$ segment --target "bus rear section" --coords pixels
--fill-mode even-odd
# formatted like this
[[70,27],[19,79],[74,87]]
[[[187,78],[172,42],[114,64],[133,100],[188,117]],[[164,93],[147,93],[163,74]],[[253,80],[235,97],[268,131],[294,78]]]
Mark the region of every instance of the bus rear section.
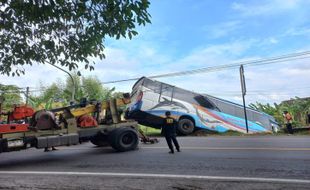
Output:
[[[232,111],[228,111],[223,109],[226,105],[232,110],[237,109],[240,105],[232,103],[221,104],[220,102],[209,96],[196,93],[189,91],[167,84],[144,77],[141,77],[133,87],[131,98],[132,103],[128,107],[128,117],[134,119],[140,123],[140,124],[155,128],[161,128],[166,111],[170,111],[172,116],[178,121],[178,126],[177,130],[180,134],[187,135],[192,133],[196,129],[203,129],[216,132],[226,132],[230,130],[246,133],[245,120],[241,114],[237,114]],[[276,123],[272,117],[266,114],[248,109],[246,110],[252,114],[251,120],[248,121],[249,133],[253,133],[270,132],[272,122]]]

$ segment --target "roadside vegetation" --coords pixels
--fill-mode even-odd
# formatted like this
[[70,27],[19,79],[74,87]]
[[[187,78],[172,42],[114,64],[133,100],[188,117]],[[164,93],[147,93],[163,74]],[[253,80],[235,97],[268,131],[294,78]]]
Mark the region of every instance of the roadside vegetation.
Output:
[[160,129],[156,129],[151,127],[148,127],[143,125],[139,125],[139,128],[145,135],[150,136],[161,136],[161,131]]
[[42,85],[41,86],[42,91],[38,94],[33,95],[29,96],[29,101],[30,105],[36,109],[50,109],[69,105],[72,100],[71,96],[72,94],[73,88],[75,88],[74,102],[79,102],[83,98],[87,98],[87,100],[92,100],[103,101],[108,99],[112,97],[119,96],[121,93],[116,93],[114,88],[111,89],[103,86],[97,77],[80,77],[76,74],[73,74],[72,73],[75,85],[72,83],[72,79],[68,78],[64,81],[59,80],[46,87]]
[[18,87],[14,85],[6,85],[0,84],[0,99],[2,99],[2,104],[1,106],[3,110],[7,110],[13,107],[12,106],[12,105],[17,104],[21,104],[22,102],[22,97],[19,91],[19,87]]
[[264,104],[257,102],[254,105],[253,103],[249,105],[252,108],[266,113],[274,117],[278,123],[282,126],[284,126],[284,119],[282,115],[283,111],[287,111],[292,115],[293,119],[293,127],[297,128],[300,127],[304,127],[308,125],[309,125],[309,121],[307,121],[307,116],[310,112],[310,98],[302,98],[296,97],[296,98],[286,101],[281,102],[283,103],[278,104],[274,103],[273,105],[269,104]]
[[[73,86],[72,80],[68,77],[65,81],[59,80],[55,82],[48,86],[44,86],[40,83],[39,90],[35,92],[31,92],[28,97],[28,101],[30,106],[37,110],[44,109],[51,109],[66,106],[70,104]],[[72,73],[75,85],[75,92],[74,102],[79,102],[83,98],[87,98],[87,100],[92,100],[103,101],[113,97],[117,98],[122,96],[122,92],[116,92],[114,88],[108,88],[103,86],[97,77],[92,76],[86,77],[79,77],[76,73]],[[2,106],[3,111],[7,111],[11,110],[14,105],[23,104],[25,103],[26,98],[22,98],[26,96],[26,92],[21,90],[17,86],[11,85],[0,85],[0,97],[3,97],[4,99]]]
[[[273,105],[269,104],[263,104],[258,102],[248,105],[252,108],[266,113],[274,117],[281,127],[281,130],[277,133],[271,135],[281,135],[286,134],[284,120],[282,113],[286,110],[292,114],[293,118],[293,126],[296,135],[310,135],[309,129],[299,130],[301,128],[309,125],[307,118],[307,114],[310,113],[310,99],[304,99],[296,97],[296,98],[278,104],[274,103]],[[35,110],[46,109],[51,109],[70,105],[73,86],[72,80],[68,77],[65,81],[59,80],[46,87],[40,85],[39,92],[33,93],[28,96],[28,102]],[[122,96],[122,92],[115,92],[115,88],[108,88],[103,86],[97,77],[90,76],[88,77],[83,77],[79,76],[75,73],[72,73],[75,85],[75,94],[74,101],[78,102],[83,98],[90,100],[104,101],[112,97],[116,98]],[[0,97],[5,99],[2,104],[2,111],[10,111],[14,105],[23,104],[25,103],[25,92],[21,93],[20,88],[13,85],[4,85],[0,84]],[[246,134],[233,131],[229,131],[225,133],[219,133],[202,130],[197,130],[191,135],[196,136],[242,136]],[[140,128],[147,136],[160,136],[161,130],[141,125]]]

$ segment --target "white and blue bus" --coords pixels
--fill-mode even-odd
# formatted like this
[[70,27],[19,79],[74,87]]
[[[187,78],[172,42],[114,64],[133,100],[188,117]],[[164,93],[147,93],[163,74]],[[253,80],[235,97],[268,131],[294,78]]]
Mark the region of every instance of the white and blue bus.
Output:
[[[186,135],[191,134],[196,129],[204,129],[219,132],[225,132],[229,130],[246,133],[246,128],[242,106],[231,102],[208,95],[199,94],[189,91],[164,83],[144,77],[142,77],[133,85],[131,96],[131,103],[128,107],[127,117],[134,119],[139,123],[148,126],[156,128],[161,128],[162,122],[166,111],[170,111],[172,116],[178,121],[178,133]],[[277,129],[278,125],[273,117],[264,113],[255,110],[247,107],[249,133],[255,133],[270,132]]]

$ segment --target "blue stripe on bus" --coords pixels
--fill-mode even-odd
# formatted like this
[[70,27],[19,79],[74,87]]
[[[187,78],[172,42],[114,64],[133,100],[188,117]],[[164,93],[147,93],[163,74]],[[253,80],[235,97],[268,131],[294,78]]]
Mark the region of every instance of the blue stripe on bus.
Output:
[[[184,113],[184,112],[173,111],[169,110],[170,111],[172,116],[178,116],[176,117],[184,116],[184,115],[192,117],[195,121],[196,127],[213,131],[221,132],[225,132],[229,130],[225,127],[220,125],[217,125],[213,128],[207,126],[203,124],[202,123],[197,115],[193,114]],[[240,127],[244,129],[242,130],[246,130],[246,127],[244,119],[220,112],[214,111],[211,112],[217,115],[222,119]],[[266,129],[258,124],[250,121],[248,121],[249,130],[255,132],[267,132],[267,129]],[[149,110],[145,112],[162,117],[164,117],[167,110]]]
[[[242,118],[241,118],[227,114],[222,112],[212,111],[214,113],[220,117],[224,120],[228,121],[245,129],[246,129],[246,124],[244,119]],[[258,124],[251,121],[248,121],[248,126],[250,131],[251,130],[254,132],[267,132],[267,129]]]

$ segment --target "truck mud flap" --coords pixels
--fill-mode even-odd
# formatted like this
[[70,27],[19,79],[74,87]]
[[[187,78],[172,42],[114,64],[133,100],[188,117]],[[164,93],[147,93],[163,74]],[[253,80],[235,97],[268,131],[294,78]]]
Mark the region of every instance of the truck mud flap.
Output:
[[66,134],[68,135],[57,136],[39,137],[37,137],[37,143],[36,148],[43,148],[55,146],[74,145],[79,143],[79,138],[78,134]]

